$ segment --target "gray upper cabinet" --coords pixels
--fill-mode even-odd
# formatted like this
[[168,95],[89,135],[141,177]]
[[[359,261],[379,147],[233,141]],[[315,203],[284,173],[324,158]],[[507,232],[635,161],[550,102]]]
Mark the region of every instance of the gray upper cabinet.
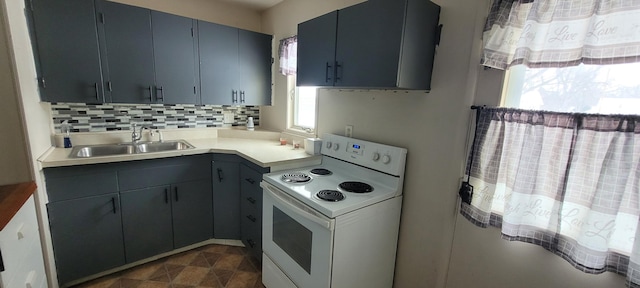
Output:
[[297,86],[334,86],[334,74],[336,39],[336,29],[338,18],[338,12],[334,11],[314,19],[298,24],[298,31],[297,72],[296,78],[297,80]]
[[[438,24],[440,7],[427,0],[370,0],[299,24],[298,39],[298,86],[328,86],[379,89],[400,89],[429,90],[435,49],[439,32]],[[317,44],[328,41],[335,30],[335,47],[328,52],[318,52]],[[330,49],[331,41],[322,48]],[[335,58],[331,57],[331,52],[335,53]]]
[[198,22],[200,65],[200,75],[202,104],[209,104],[230,105],[237,104],[239,95],[238,86],[238,29],[232,27],[201,21]]
[[272,36],[265,34],[239,29],[239,62],[238,67],[241,84],[241,90],[239,100],[241,105],[271,105],[272,83],[271,74],[272,60],[271,56]]
[[200,21],[198,23],[199,39],[201,96],[203,104],[244,105],[271,105],[271,48],[272,36],[265,34],[254,32],[217,24]]
[[31,5],[33,16],[33,33],[38,36],[34,42],[37,51],[36,60],[39,64],[40,93],[42,101],[59,102],[101,103],[104,99],[97,31],[96,30],[96,16],[93,1],[81,0],[33,0]]
[[104,50],[107,60],[104,71],[107,88],[111,95],[110,102],[119,103],[151,103],[156,102],[154,95],[155,83],[153,49],[151,22],[151,10],[107,1],[98,1],[101,23],[98,27],[104,29]]
[[153,37],[156,80],[156,101],[160,103],[171,104],[195,104],[199,103],[198,86],[197,48],[195,34],[196,21],[192,19],[155,11],[151,11]]

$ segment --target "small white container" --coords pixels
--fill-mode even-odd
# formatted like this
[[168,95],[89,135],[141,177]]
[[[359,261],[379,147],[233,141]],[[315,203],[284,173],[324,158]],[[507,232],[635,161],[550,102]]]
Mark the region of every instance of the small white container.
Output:
[[320,138],[306,138],[304,141],[305,152],[310,155],[318,155],[321,153],[322,141]]
[[247,130],[252,131],[254,130],[254,126],[253,117],[248,117],[246,127]]

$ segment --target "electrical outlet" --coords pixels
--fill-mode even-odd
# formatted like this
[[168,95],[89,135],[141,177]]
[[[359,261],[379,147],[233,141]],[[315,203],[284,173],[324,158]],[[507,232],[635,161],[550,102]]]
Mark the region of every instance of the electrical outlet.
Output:
[[345,127],[345,137],[352,137],[353,131],[353,127],[352,125],[348,125],[346,126]]

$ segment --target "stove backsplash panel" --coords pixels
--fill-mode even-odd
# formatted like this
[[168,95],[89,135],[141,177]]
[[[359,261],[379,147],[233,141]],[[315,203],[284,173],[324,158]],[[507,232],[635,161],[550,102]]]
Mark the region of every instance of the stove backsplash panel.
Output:
[[72,126],[72,132],[96,132],[130,130],[132,123],[140,124],[145,123],[150,123],[154,129],[198,128],[217,127],[223,127],[223,113],[234,113],[234,121],[231,126],[246,126],[247,117],[253,117],[255,126],[259,126],[259,106],[233,106],[211,105],[197,105],[137,104],[110,104],[50,103],[55,132],[60,133],[60,124],[66,119]]

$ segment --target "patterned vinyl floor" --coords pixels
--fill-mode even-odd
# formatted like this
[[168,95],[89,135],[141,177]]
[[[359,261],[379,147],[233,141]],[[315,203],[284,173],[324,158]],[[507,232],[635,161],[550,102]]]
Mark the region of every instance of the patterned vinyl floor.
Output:
[[261,267],[259,261],[248,254],[248,250],[242,247],[213,244],[167,257],[93,280],[74,287],[93,288],[154,288],[158,287],[169,288],[204,287],[227,288],[264,288],[261,279]]

